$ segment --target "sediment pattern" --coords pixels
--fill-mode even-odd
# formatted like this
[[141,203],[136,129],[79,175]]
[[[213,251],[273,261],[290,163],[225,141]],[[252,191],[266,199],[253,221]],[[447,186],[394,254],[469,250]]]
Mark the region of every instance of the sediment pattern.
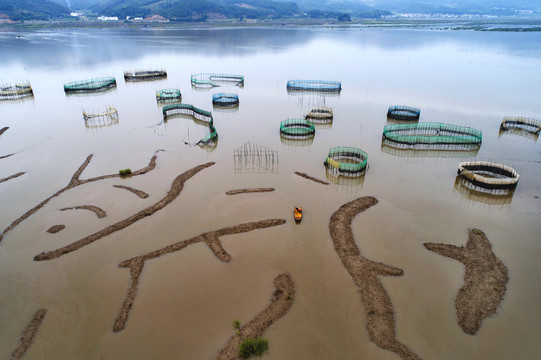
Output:
[[49,252],[39,254],[34,257],[34,261],[41,261],[54,259],[77,250],[98,240],[106,236],[123,229],[146,217],[151,215],[167,206],[178,197],[182,190],[185,182],[202,170],[215,164],[214,162],[210,162],[195,167],[181,174],[174,179],[170,189],[166,196],[154,204],[144,209],[129,217],[109,226],[97,232],[83,238],[68,245]]
[[227,343],[217,356],[215,360],[227,360],[240,359],[239,352],[239,346],[242,341],[249,337],[256,338],[260,336],[277,320],[284,316],[292,305],[295,295],[295,287],[290,275],[286,273],[283,273],[274,279],[275,290],[272,296],[270,304],[260,313],[254,318],[240,329]]
[[295,174],[299,176],[307,179],[320,184],[329,185],[329,183],[325,181],[321,180],[301,172],[296,171]]
[[403,276],[403,270],[381,263],[372,261],[362,256],[353,236],[351,225],[353,219],[360,213],[378,203],[376,198],[367,196],[359,198],[343,205],[330,217],[329,229],[335,250],[360,291],[361,295],[361,301],[364,307],[367,328],[370,340],[379,347],[393,352],[405,359],[419,359],[419,357],[406,346],[398,341],[396,335],[393,306],[390,297],[377,276]]
[[61,224],[56,225],[52,226],[46,231],[49,233],[53,233],[51,234],[57,233],[65,228],[65,225]]
[[106,217],[106,212],[102,209],[96,206],[92,205],[83,205],[74,207],[63,208],[59,210],[63,211],[79,209],[88,210],[94,212],[98,218],[102,218]]
[[0,129],[0,136],[6,131],[10,128],[8,127],[2,127],[4,128]]
[[201,242],[205,243],[219,260],[226,263],[230,261],[231,257],[224,249],[219,238],[222,236],[243,233],[258,229],[266,228],[280,225],[286,222],[284,219],[271,219],[254,222],[246,223],[224,228],[214,231],[206,232],[192,238],[178,242],[160,249],[121,262],[118,266],[122,268],[129,268],[130,272],[131,284],[126,297],[114,325],[113,329],[114,333],[123,330],[133,304],[137,291],[140,277],[146,261],[163,256],[163,255],[179,251],[188,246],[194,244]]
[[247,189],[243,189],[231,190],[226,192],[227,195],[234,195],[248,193],[268,192],[271,192],[275,190],[274,188],[249,188]]
[[4,155],[5,156],[0,156],[0,159],[4,159],[14,155],[16,153],[10,153],[12,154]]
[[39,329],[44,318],[46,314],[47,310],[42,308],[42,309],[37,310],[32,319],[23,332],[20,341],[20,345],[15,349],[11,355],[11,360],[18,360],[22,358],[28,349],[32,344],[37,332]]
[[508,281],[508,270],[501,260],[492,252],[492,246],[484,233],[477,229],[470,229],[467,242],[465,247],[438,243],[423,243],[427,249],[436,253],[456,260],[465,265],[464,286],[458,291],[455,301],[459,324],[464,332],[473,335],[477,333],[481,326],[484,319],[495,314],[505,294]]
[[[0,181],[0,183],[2,183],[10,180],[16,178],[25,174],[25,172],[20,172],[18,173],[17,173],[5,178],[1,178]],[[1,237],[0,239],[1,241]]]
[[[15,227],[35,213],[48,203],[52,199],[59,196],[66,191],[81,185],[100,180],[111,178],[119,178],[120,174],[110,174],[82,180],[79,177],[89,164],[93,156],[91,153],[73,175],[67,186],[61,189],[32,208],[11,223],[0,235],[0,242],[1,242],[6,233],[14,229]],[[155,169],[156,165],[157,155],[158,152],[164,150],[158,150],[152,157],[148,165],[132,173],[131,176],[137,176],[145,174]]]
[[131,192],[140,198],[144,199],[149,197],[149,195],[143,191],[129,187],[130,186],[118,185],[113,185],[113,187],[127,190]]

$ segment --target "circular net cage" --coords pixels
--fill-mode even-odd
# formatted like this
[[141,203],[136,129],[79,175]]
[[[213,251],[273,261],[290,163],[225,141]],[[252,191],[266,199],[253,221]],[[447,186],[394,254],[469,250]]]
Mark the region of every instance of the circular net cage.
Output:
[[18,99],[33,96],[33,91],[31,86],[28,82],[28,84],[22,84],[2,85],[0,88],[0,99]]
[[419,120],[420,114],[420,109],[403,105],[398,105],[396,106],[392,106],[388,108],[387,117],[391,119],[409,121],[415,121]]
[[144,81],[160,79],[167,78],[167,72],[163,70],[142,70],[138,71],[130,71],[124,72],[124,79],[127,81]]
[[190,115],[195,119],[203,122],[208,123],[209,134],[197,142],[197,145],[207,146],[211,146],[217,143],[218,135],[216,128],[213,125],[213,118],[211,112],[200,109],[192,105],[188,104],[172,104],[164,106],[162,110],[163,116],[164,121],[167,121],[168,117],[176,115]]
[[240,75],[232,74],[226,74],[204,73],[200,73],[191,76],[191,83],[193,87],[198,88],[209,88],[223,86],[238,86],[242,87],[244,84],[244,76]]
[[535,119],[523,117],[513,116],[504,117],[504,118],[500,126],[500,130],[505,131],[522,131],[534,134],[539,134],[541,131],[541,121]]
[[85,111],[83,111],[83,116],[85,123],[86,128],[97,128],[110,126],[119,124],[119,118],[117,109],[109,105],[104,112],[96,113],[88,113]]
[[212,102],[214,106],[229,107],[238,106],[239,104],[239,98],[237,94],[227,93],[217,93],[212,96]]
[[519,179],[519,175],[516,170],[508,166],[501,164],[492,162],[480,161],[460,162],[457,174],[471,185],[476,190],[481,189],[494,192],[503,191],[514,190],[516,187]]
[[314,80],[291,80],[287,82],[287,89],[291,91],[306,91],[327,92],[331,93],[336,92],[340,92],[342,88],[341,86],[341,82],[336,81]]
[[177,101],[181,99],[182,98],[180,89],[162,89],[164,90],[157,91],[156,94],[156,99],[159,101],[165,101],[163,102],[170,101]]
[[64,85],[64,90],[66,93],[79,92],[89,92],[105,90],[116,86],[116,79],[113,77],[107,77],[103,78],[98,78],[68,83]]
[[310,121],[305,119],[290,119],[280,122],[280,133],[282,137],[289,139],[306,139],[314,137],[315,133],[315,128],[314,124]]
[[305,119],[310,121],[316,124],[327,124],[332,123],[333,119],[333,112],[331,108],[317,106],[312,108],[310,112],[305,116]]
[[366,152],[354,147],[335,147],[330,149],[324,164],[330,174],[336,176],[340,175],[341,176],[354,177],[363,175],[365,173],[367,166],[367,162],[368,156]]
[[385,145],[403,148],[411,147],[429,149],[467,149],[480,147],[482,140],[482,132],[472,128],[447,124],[437,123],[415,123],[413,124],[394,124],[385,126],[383,132],[383,139]]

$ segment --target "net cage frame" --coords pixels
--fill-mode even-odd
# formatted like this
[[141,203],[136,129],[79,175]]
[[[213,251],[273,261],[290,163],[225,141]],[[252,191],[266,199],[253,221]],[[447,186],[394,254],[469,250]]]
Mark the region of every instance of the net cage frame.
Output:
[[86,111],[83,111],[83,116],[85,123],[86,128],[97,128],[110,126],[119,124],[119,118],[117,109],[109,105],[104,112],[100,113],[92,114],[86,113]]
[[203,110],[192,105],[188,104],[172,104],[163,106],[162,111],[164,123],[171,116],[178,114],[189,115],[198,120],[208,123],[209,130],[209,134],[197,142],[197,145],[209,145],[216,142],[218,137],[217,131],[213,124],[213,120],[212,113],[209,111]]
[[389,107],[387,113],[387,117],[391,119],[409,121],[415,121],[419,120],[421,111],[419,108],[403,105],[395,105]]
[[488,190],[512,190],[516,188],[520,176],[515,169],[506,165],[498,163],[485,161],[469,161],[465,162],[461,162],[458,167],[457,174],[459,176],[476,187]]
[[[482,142],[482,131],[469,127],[440,123],[426,122],[428,123],[396,124],[385,125],[383,131],[382,139],[392,145],[402,147],[423,147],[432,148],[461,146],[471,148],[480,146]],[[440,135],[443,131],[444,135]]]
[[164,70],[134,70],[132,71],[124,71],[124,77],[125,81],[140,81],[160,79],[167,78],[167,72]]
[[191,84],[196,87],[203,88],[210,88],[224,86],[244,86],[244,76],[235,74],[209,73],[200,73],[191,75]]
[[0,86],[0,99],[18,99],[33,96],[33,90],[30,83],[20,84],[19,82],[14,84],[8,84]]
[[333,120],[333,111],[331,108],[320,106],[314,106],[310,111],[309,113],[305,115],[305,119],[310,121],[316,124],[327,124],[332,122]]
[[156,91],[156,100],[159,101],[175,101],[180,100],[182,99],[182,95],[180,90],[178,89],[161,89],[163,90]]
[[312,91],[321,92],[336,93],[342,90],[341,82],[337,81],[319,80],[288,80],[287,83],[287,90],[294,91]]
[[239,104],[239,97],[237,94],[231,93],[217,93],[212,95],[212,101],[213,105],[217,106],[226,107],[231,107],[238,106]]
[[[327,157],[324,163],[327,171],[339,173],[338,175],[353,177],[363,175],[367,168],[368,153],[358,148],[341,146],[339,147],[334,147],[330,149]],[[351,163],[339,161],[345,159],[356,161],[356,163]]]
[[115,77],[103,77],[101,78],[96,78],[78,81],[70,82],[64,85],[64,90],[66,93],[89,92],[98,91],[108,89],[114,87],[117,85]]
[[270,173],[277,174],[279,161],[278,151],[249,141],[241,146],[233,150],[234,166],[234,171],[237,173]]
[[292,139],[304,139],[313,138],[315,135],[315,127],[314,123],[309,120],[303,119],[287,119],[280,122],[280,135],[285,138]]
[[525,131],[526,132],[539,135],[541,131],[541,121],[533,118],[524,117],[516,116],[507,116],[504,117],[500,126],[500,130],[504,131],[515,130]]

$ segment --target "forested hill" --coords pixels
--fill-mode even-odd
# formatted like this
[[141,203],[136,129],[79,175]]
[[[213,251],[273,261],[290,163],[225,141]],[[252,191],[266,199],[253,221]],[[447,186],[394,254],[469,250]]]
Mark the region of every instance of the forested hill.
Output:
[[48,0],[0,0],[0,14],[6,15],[14,20],[27,20],[31,19],[46,20],[68,16],[70,11],[66,6],[63,6]]

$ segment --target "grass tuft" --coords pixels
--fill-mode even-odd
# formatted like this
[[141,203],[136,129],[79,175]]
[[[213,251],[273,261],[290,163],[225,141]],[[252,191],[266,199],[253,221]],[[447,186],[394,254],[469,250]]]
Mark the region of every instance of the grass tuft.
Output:
[[239,346],[239,355],[245,359],[249,358],[253,356],[257,356],[261,357],[269,348],[268,343],[268,339],[261,337],[254,338],[248,337],[241,342]]

